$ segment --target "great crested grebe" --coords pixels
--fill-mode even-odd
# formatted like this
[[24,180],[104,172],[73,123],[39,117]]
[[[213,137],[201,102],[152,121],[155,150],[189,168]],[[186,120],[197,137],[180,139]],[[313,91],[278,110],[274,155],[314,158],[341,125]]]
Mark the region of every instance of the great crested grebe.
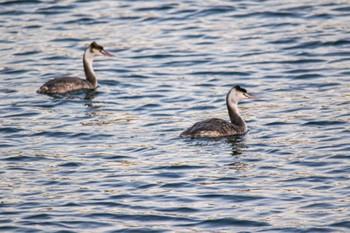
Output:
[[92,42],[89,46],[84,52],[83,61],[84,70],[86,78],[86,80],[75,77],[68,77],[56,78],[47,82],[38,89],[37,93],[44,94],[63,94],[74,91],[87,89],[89,90],[97,88],[97,80],[93,68],[92,64],[95,57],[101,55],[109,57],[113,57],[115,56],[104,50],[104,48],[96,43],[97,42]]
[[226,99],[226,103],[229,115],[231,122],[216,118],[214,118],[198,122],[180,134],[180,137],[189,138],[212,137],[220,137],[244,134],[247,132],[247,126],[245,122],[241,116],[239,112],[237,104],[238,104],[240,100],[249,98],[250,99],[256,99],[256,97],[249,95],[245,89],[238,86],[234,86],[228,93]]

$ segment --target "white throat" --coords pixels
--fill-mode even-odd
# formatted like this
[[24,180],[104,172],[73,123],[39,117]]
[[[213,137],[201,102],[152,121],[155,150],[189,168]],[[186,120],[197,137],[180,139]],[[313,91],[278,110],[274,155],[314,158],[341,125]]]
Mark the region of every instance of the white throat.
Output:
[[246,124],[241,115],[240,114],[237,103],[235,102],[230,99],[228,100],[227,101],[227,106],[231,122],[233,124],[238,127],[243,132],[247,131],[246,130]]
[[97,81],[95,73],[93,67],[93,62],[95,55],[90,52],[90,48],[89,48],[85,51],[84,55],[83,60],[85,74],[87,81],[88,81],[95,87],[97,87]]
[[86,63],[87,64],[90,71],[94,74],[95,74],[94,71],[93,66],[92,66],[95,55],[90,52],[91,51],[86,51],[84,59],[85,59]]

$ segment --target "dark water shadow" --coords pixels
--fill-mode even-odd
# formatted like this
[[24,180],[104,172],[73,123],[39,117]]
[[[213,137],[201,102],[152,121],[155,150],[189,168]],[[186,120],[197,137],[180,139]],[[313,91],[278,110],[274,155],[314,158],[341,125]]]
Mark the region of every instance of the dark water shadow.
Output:
[[248,170],[249,164],[245,162],[242,162],[242,157],[244,153],[246,148],[248,148],[247,144],[246,143],[246,134],[244,135],[238,135],[227,138],[227,142],[231,147],[232,162],[224,164],[230,169],[232,169],[237,171],[244,172]]
[[242,134],[244,135],[235,135],[227,137],[220,137],[212,138],[208,137],[200,138],[181,138],[184,139],[186,143],[187,142],[195,145],[196,146],[203,146],[208,145],[206,146],[211,146],[214,144],[226,144],[230,146],[232,151],[231,153],[233,156],[242,154],[244,150],[244,148],[249,148],[246,144],[246,134]]
[[69,100],[67,101],[74,100],[93,100],[97,95],[101,93],[102,92],[98,92],[95,88],[94,90],[80,90],[67,93],[63,94],[43,94],[41,95],[46,95],[51,97],[54,100]]
[[232,150],[231,154],[234,156],[242,154],[244,151],[244,149],[248,147],[246,144],[246,135],[235,135],[237,136],[233,136],[226,138],[226,143],[230,145]]
[[80,90],[63,94],[46,94],[46,95],[51,97],[54,99],[59,99],[76,100],[80,100],[78,99],[85,100],[93,100],[99,92],[95,89],[93,90]]
[[81,104],[86,107],[88,114],[86,115],[91,116],[95,115],[98,110],[101,106],[100,106],[98,101],[94,100],[96,96],[102,93],[103,92],[100,92],[95,89],[96,90],[82,90],[71,92],[64,94],[43,94],[51,97],[51,101],[47,102],[46,101],[44,106],[43,104],[42,106],[50,108],[54,106],[75,103]]

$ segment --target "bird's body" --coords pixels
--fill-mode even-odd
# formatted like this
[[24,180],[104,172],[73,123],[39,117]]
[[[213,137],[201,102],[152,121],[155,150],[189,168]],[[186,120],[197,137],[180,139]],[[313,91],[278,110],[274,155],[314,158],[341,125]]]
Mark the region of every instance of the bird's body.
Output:
[[95,56],[101,55],[110,57],[114,57],[104,50],[102,46],[98,45],[96,42],[92,42],[86,50],[83,57],[83,62],[86,79],[82,79],[75,77],[68,77],[56,78],[47,82],[38,89],[37,93],[44,94],[63,94],[68,93],[73,91],[84,90],[91,90],[97,88],[97,81],[96,76],[93,69],[92,64]]
[[85,80],[75,77],[64,77],[60,78],[56,78],[47,82],[42,86],[41,86],[37,92],[43,94],[63,94],[79,90],[86,90],[93,89],[97,88],[92,85],[92,84]]
[[231,122],[216,118],[214,118],[198,122],[180,134],[180,137],[189,138],[215,137],[223,137],[235,135],[244,134],[247,132],[247,126],[240,114],[237,105],[240,100],[244,98],[256,98],[249,95],[246,90],[238,86],[236,86],[231,89],[227,95],[226,102]]
[[217,118],[212,118],[207,120],[206,120],[195,123],[194,125],[183,132],[180,136],[183,137],[199,138],[202,137],[222,137],[229,136],[237,134],[244,134],[246,131],[246,127],[241,128],[236,126],[230,122]]

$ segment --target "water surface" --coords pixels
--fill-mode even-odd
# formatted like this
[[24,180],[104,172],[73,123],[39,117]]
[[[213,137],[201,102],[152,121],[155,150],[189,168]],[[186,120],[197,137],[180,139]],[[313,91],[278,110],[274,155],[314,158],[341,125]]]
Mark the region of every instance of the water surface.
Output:
[[[36,0],[20,1],[0,2],[0,122],[0,177],[0,231],[12,232],[348,232],[350,227],[349,131],[350,73],[349,67],[350,43],[349,35],[350,7],[348,1],[228,1],[224,0],[202,1],[85,1],[75,0],[53,1]],[[248,135],[228,139],[206,140],[181,139],[177,136],[194,122],[213,117],[228,119],[225,101],[226,94],[233,85],[240,85],[260,99],[241,102],[240,109],[249,127]],[[116,55],[116,59],[98,58],[94,64],[100,87],[94,92],[73,94],[58,98],[35,94],[36,89],[49,79],[66,75],[83,76],[81,57],[86,46],[94,40]]]

